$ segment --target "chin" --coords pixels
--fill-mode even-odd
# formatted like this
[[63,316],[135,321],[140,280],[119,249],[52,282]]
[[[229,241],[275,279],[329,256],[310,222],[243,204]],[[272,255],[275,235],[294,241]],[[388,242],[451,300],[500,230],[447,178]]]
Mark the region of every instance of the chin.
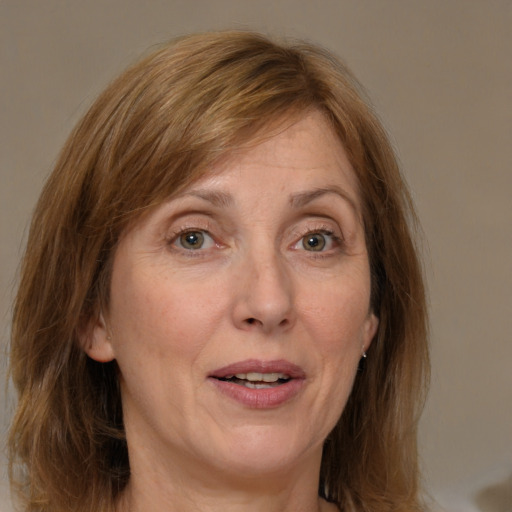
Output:
[[290,471],[308,461],[321,457],[323,439],[314,440],[302,438],[300,429],[291,430],[289,425],[280,427],[272,426],[242,428],[231,431],[224,450],[225,456],[222,462],[222,466],[231,468],[234,472],[238,472],[246,476],[256,477],[276,473],[282,474]]

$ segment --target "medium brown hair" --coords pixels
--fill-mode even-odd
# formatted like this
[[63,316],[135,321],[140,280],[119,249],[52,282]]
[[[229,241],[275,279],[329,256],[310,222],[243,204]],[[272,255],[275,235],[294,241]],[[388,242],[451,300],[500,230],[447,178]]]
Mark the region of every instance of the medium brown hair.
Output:
[[420,510],[416,437],[418,416],[428,375],[426,306],[421,270],[411,232],[415,225],[414,210],[387,136],[351,72],[328,52],[306,43],[278,44],[256,33],[224,32],[187,36],[165,45],[125,72],[104,91],[71,134],[42,193],[32,220],[14,312],[11,345],[11,375],[20,398],[10,433],[11,480],[24,500],[24,511],[111,511],[130,474],[115,362],[101,364],[87,357],[79,344],[89,324],[108,304],[112,259],[121,235],[146,212],[209,171],[215,162],[262,133],[269,125],[316,109],[324,114],[344,146],[359,181],[372,278],[372,309],[379,318],[379,330],[369,350],[366,368],[359,374],[343,414],[324,445],[319,493],[342,508],[376,512]]

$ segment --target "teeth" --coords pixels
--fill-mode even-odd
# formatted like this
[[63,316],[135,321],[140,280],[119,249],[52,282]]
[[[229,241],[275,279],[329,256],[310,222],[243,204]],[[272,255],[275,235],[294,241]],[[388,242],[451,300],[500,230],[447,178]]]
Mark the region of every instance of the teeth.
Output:
[[252,372],[248,373],[240,373],[235,375],[236,378],[242,380],[246,380],[250,382],[276,382],[280,379],[288,380],[290,378],[287,374],[281,373],[261,373]]
[[242,385],[245,387],[253,389],[264,389],[274,387],[271,383],[257,382],[245,381]]

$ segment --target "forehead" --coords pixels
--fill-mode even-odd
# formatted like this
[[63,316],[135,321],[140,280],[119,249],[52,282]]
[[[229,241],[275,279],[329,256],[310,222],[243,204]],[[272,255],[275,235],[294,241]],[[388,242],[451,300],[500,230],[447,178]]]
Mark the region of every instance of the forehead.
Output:
[[242,182],[248,194],[272,188],[272,183],[281,188],[283,193],[293,193],[301,190],[333,186],[341,188],[351,197],[354,203],[359,203],[359,184],[344,147],[330,124],[320,112],[314,111],[274,128],[270,127],[267,135],[257,137],[250,142],[233,151],[212,168],[207,174],[192,183],[184,192],[196,189],[218,188],[226,185],[235,186]]
[[323,114],[318,111],[314,110],[275,126],[270,125],[264,132],[256,136],[252,141],[229,154],[225,161],[232,163],[238,161],[245,164],[278,164],[282,161],[299,169],[321,167],[352,168],[341,142],[332,127]]
[[135,221],[133,227],[161,206],[175,199],[192,194],[196,191],[201,195],[208,191],[210,199],[216,194],[221,203],[224,192],[236,194],[238,201],[244,201],[245,197],[261,195],[267,195],[270,190],[274,196],[285,196],[327,188],[337,188],[345,194],[360,217],[361,215],[361,203],[359,191],[359,183],[342,143],[331,125],[322,113],[316,110],[284,117],[269,123],[266,128],[228,152],[213,164],[199,172],[186,184],[170,194],[162,201],[158,201],[147,207]]

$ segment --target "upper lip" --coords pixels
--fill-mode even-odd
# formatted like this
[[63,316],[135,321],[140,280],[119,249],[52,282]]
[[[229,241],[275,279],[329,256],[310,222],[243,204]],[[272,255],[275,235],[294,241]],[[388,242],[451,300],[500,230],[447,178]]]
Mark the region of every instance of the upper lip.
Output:
[[250,359],[242,361],[236,362],[215,370],[208,377],[218,378],[220,379],[237,374],[250,373],[279,373],[288,375],[291,378],[305,378],[305,372],[300,366],[285,360],[278,360],[266,361],[254,359]]

